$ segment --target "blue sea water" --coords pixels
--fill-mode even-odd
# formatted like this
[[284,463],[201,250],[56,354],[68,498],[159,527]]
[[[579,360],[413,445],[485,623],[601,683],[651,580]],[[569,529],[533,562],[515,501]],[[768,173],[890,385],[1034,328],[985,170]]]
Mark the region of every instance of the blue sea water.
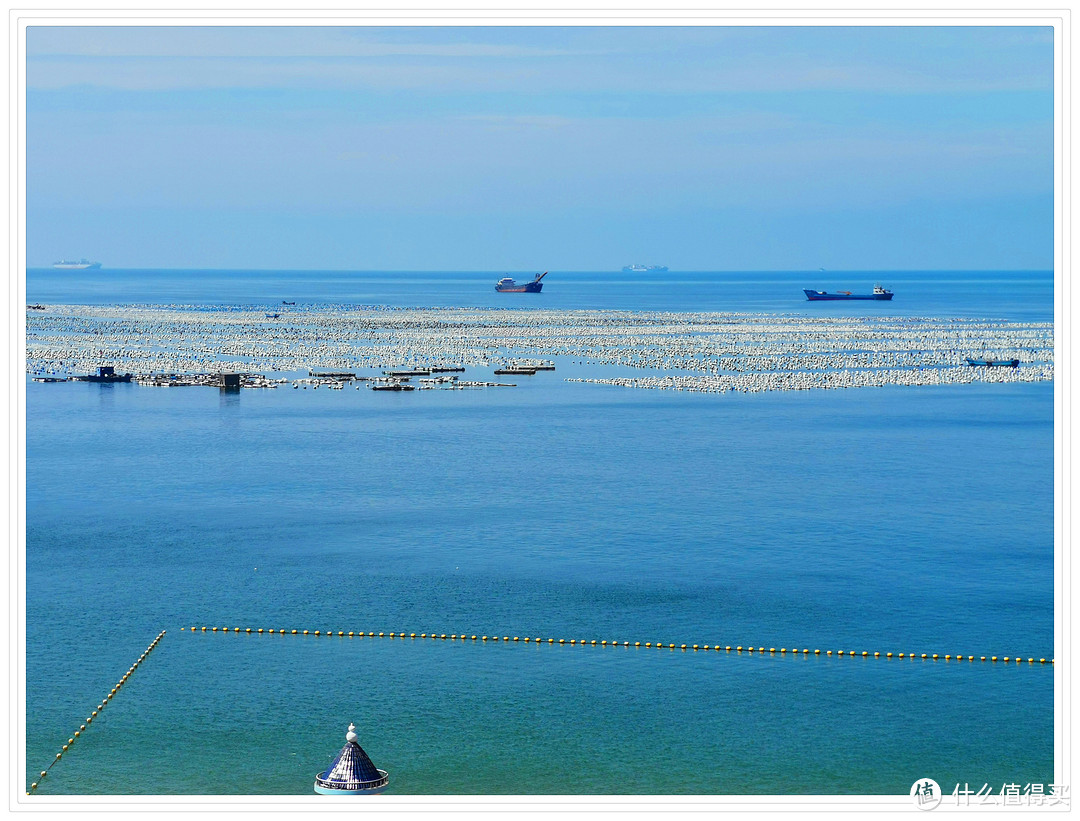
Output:
[[[38,788],[49,794],[310,794],[313,776],[341,746],[350,721],[376,765],[391,772],[392,794],[907,794],[912,782],[1050,784],[1054,779],[1053,672],[1049,665],[850,658],[847,651],[1047,657],[1054,655],[1054,388],[1047,383],[708,395],[566,383],[561,365],[516,390],[443,392],[153,390],[133,384],[26,383],[26,765],[28,786],[160,631],[168,633]],[[549,274],[541,296],[494,294],[496,274],[29,270],[27,302],[273,304],[280,301],[649,310],[978,317],[1045,322],[1053,319],[1053,277],[1047,272]],[[630,641],[628,647],[184,631],[200,626],[423,633]],[[898,294],[891,304],[810,305],[800,288],[867,289],[877,280]],[[682,644],[822,649],[821,656],[680,650]]]

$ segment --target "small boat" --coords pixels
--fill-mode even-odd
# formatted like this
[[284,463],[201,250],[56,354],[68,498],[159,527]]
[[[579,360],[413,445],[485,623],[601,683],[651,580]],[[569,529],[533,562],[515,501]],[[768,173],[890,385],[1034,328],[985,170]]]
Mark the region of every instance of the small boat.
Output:
[[55,383],[64,382],[68,381],[67,378],[61,377],[33,377],[31,381],[42,383]]
[[128,373],[124,374],[116,374],[113,366],[102,366],[97,368],[97,373],[85,376],[79,376],[73,377],[74,380],[80,381],[104,383],[130,382],[132,379],[132,374]]
[[293,306],[296,304],[295,301],[291,302],[282,300],[282,304],[285,305],[289,306]]
[[966,361],[969,366],[998,367],[1010,367],[1014,368],[1018,367],[1020,360],[1018,359],[1001,360],[979,359],[967,357]]
[[411,391],[415,390],[415,387],[411,385],[399,383],[395,383],[391,384],[375,384],[371,386],[371,389],[377,391]]
[[494,369],[494,375],[512,375],[516,374],[521,375],[535,375],[537,368],[515,367]]
[[346,737],[346,744],[326,770],[316,775],[313,790],[320,795],[373,795],[381,793],[388,787],[389,779],[387,772],[376,767],[358,743],[354,725],[350,723]]
[[546,271],[540,274],[537,274],[533,280],[527,283],[521,284],[517,284],[513,278],[506,277],[498,281],[495,287],[496,292],[509,293],[539,293],[542,289],[542,280],[548,272]]
[[278,313],[266,313],[265,316],[269,319],[275,319],[280,318],[280,314]]
[[871,294],[854,294],[849,291],[830,292],[807,289],[803,289],[808,301],[866,300],[889,300],[893,299],[893,293],[879,285],[875,285]]
[[630,264],[622,268],[623,273],[664,273],[668,271],[668,266],[659,265]]
[[46,310],[44,305],[38,304],[33,304],[31,305],[27,305],[27,310],[33,310],[42,311]]

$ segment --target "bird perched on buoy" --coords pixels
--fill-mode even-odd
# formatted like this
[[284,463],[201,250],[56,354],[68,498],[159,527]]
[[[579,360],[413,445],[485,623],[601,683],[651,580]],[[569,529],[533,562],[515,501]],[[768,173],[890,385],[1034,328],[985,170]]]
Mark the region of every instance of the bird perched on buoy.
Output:
[[389,779],[386,771],[376,768],[368,756],[358,743],[354,725],[350,723],[346,737],[346,744],[341,750],[327,769],[315,776],[314,789],[316,793],[327,795],[373,795],[383,792],[388,786]]

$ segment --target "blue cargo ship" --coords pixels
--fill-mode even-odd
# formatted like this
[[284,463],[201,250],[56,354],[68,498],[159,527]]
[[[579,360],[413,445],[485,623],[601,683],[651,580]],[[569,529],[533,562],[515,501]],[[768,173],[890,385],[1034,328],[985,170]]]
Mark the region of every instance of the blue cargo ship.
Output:
[[495,286],[496,292],[511,293],[539,293],[542,289],[542,278],[547,275],[547,271],[537,275],[532,281],[522,284],[517,284],[511,277],[506,277],[500,280]]
[[809,301],[841,300],[892,300],[893,293],[879,285],[875,285],[872,294],[853,294],[849,291],[843,291],[831,293],[825,291],[821,291],[809,289],[803,289],[806,296]]

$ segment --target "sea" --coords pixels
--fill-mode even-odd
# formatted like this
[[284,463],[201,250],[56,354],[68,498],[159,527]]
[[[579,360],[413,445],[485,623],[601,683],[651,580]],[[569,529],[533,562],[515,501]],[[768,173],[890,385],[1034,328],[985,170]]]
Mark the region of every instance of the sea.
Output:
[[[25,781],[36,795],[313,796],[313,779],[342,747],[350,722],[373,763],[390,773],[388,796],[898,796],[905,802],[914,782],[933,778],[943,789],[1050,789],[1056,771],[1054,723],[1055,385],[1049,382],[734,394],[696,394],[564,381],[585,365],[559,361],[518,389],[420,392],[158,389],[133,384],[25,383],[25,607]],[[549,272],[542,294],[496,294],[497,278],[531,279],[533,272],[26,270],[26,303],[263,305],[332,303],[389,306],[978,318],[1023,322],[1054,321],[1054,276],[1049,271]],[[893,302],[808,303],[801,288],[868,291],[877,281],[895,292]]]

